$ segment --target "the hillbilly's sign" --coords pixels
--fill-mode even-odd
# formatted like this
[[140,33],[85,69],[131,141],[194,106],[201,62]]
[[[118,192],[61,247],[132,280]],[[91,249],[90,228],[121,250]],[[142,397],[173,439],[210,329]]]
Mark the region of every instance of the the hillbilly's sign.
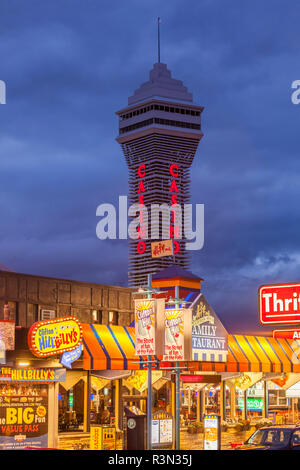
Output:
[[163,325],[165,303],[164,299],[137,299],[135,302],[135,349],[136,355],[144,356],[145,355],[163,355],[163,343],[164,323]]
[[33,354],[38,357],[46,357],[61,354],[75,349],[82,343],[82,329],[78,320],[73,317],[65,317],[61,318],[57,318],[52,320],[36,322],[31,327],[28,334],[28,345]]
[[200,361],[226,362],[228,353],[228,334],[226,330],[212,308],[208,303],[203,294],[199,294],[191,306],[192,312],[192,338],[193,360]]
[[258,292],[259,302],[259,319],[262,324],[289,324],[300,323],[300,283],[288,284],[266,285],[260,287]]

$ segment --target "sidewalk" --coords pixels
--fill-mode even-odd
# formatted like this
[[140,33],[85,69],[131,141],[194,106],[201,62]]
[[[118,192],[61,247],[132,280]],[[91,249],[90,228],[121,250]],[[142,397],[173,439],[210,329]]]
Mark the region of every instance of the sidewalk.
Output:
[[[90,439],[88,433],[66,433],[59,436],[59,449],[64,450],[89,450],[90,446]],[[181,430],[180,437],[181,450],[203,450],[203,433],[193,434],[188,433],[186,430]],[[241,433],[223,432],[221,436],[221,450],[231,450],[231,442],[243,442],[251,435],[253,431],[246,431]],[[121,438],[116,441],[116,450],[123,450],[123,442]]]

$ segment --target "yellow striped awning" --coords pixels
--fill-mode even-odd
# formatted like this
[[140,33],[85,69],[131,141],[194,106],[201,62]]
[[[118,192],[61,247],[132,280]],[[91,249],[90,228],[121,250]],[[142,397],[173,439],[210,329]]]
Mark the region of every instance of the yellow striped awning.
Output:
[[[237,335],[228,335],[228,358],[226,362],[193,361],[185,364],[195,371],[236,372],[270,372],[274,373],[291,372],[300,373],[300,360],[296,360],[298,353],[300,358],[300,341],[259,336]],[[84,352],[84,370],[136,370],[144,368],[142,362],[145,358],[135,355],[135,327],[112,326],[93,324],[82,324]],[[163,361],[161,355],[152,357],[159,360],[158,369],[174,365]]]

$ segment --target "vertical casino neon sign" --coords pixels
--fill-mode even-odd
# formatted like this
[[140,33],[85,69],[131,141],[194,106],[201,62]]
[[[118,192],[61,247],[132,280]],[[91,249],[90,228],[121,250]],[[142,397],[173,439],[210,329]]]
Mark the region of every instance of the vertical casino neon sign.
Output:
[[174,208],[171,212],[170,236],[172,240],[173,246],[173,253],[174,255],[178,253],[180,248],[178,241],[174,240],[175,237],[178,238],[179,232],[179,227],[176,223],[176,207],[173,207],[178,205],[177,194],[179,192],[177,187],[176,180],[179,176],[178,169],[178,165],[173,163],[169,167],[169,172],[173,179],[172,178],[171,184],[169,190],[172,194],[171,195],[171,206]]
[[139,254],[143,254],[145,252],[146,248],[146,244],[144,240],[142,239],[146,237],[146,232],[145,230],[146,226],[143,219],[143,211],[142,209],[144,205],[144,193],[146,192],[143,179],[146,175],[146,166],[144,162],[143,164],[139,165],[137,172],[140,179],[139,182],[138,194],[139,202],[139,208],[141,209],[139,212],[139,221],[140,223],[137,230],[138,230],[138,238],[139,240],[137,244],[137,251]]

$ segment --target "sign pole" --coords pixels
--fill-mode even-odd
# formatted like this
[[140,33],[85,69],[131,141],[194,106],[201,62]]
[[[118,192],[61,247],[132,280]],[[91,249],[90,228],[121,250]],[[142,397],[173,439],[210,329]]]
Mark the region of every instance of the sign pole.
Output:
[[[148,355],[148,379],[147,402],[147,437],[148,441],[147,446],[148,450],[152,450],[152,364],[151,355]],[[148,298],[151,299],[152,295],[151,296],[152,288],[152,275],[148,273]]]

